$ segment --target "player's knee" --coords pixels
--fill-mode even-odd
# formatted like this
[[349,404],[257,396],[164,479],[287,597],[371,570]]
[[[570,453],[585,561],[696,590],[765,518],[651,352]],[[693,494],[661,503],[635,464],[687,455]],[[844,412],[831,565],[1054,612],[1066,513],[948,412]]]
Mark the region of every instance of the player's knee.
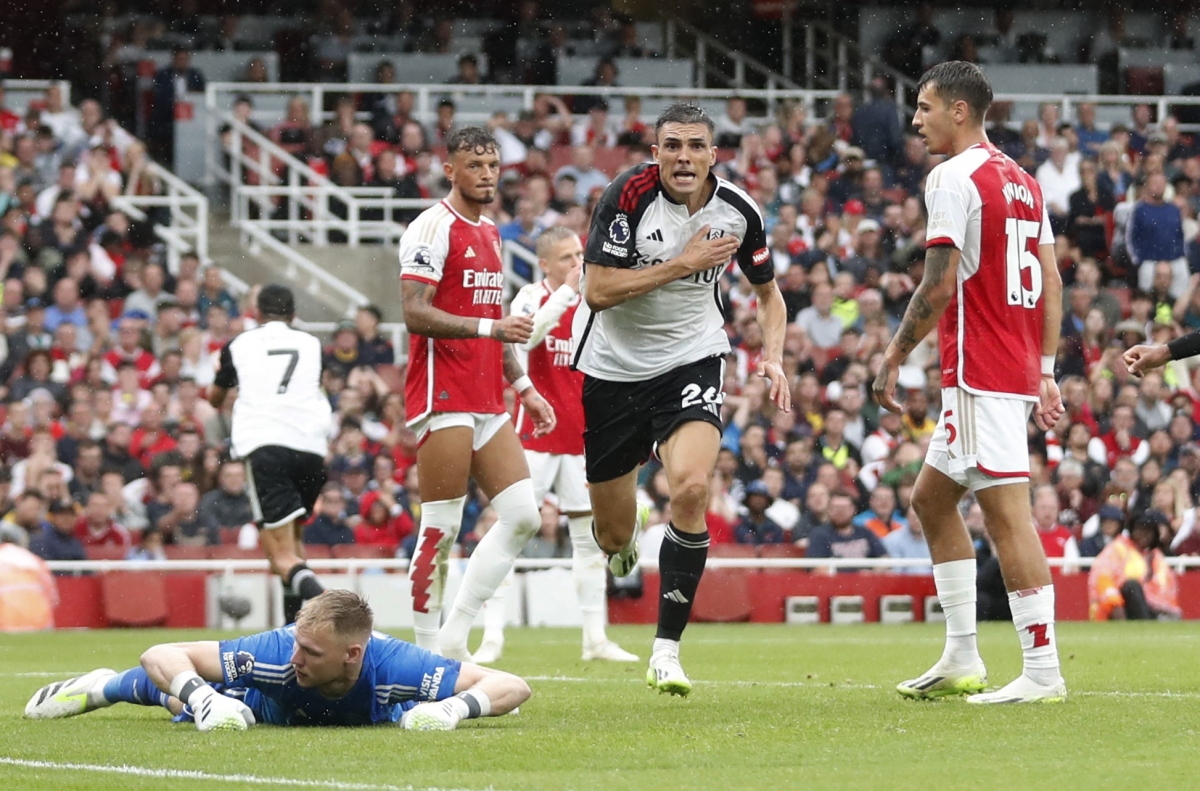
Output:
[[702,515],[706,511],[709,493],[709,480],[707,475],[701,472],[687,474],[677,481],[672,483],[670,501],[673,513],[682,517]]
[[492,505],[496,512],[499,521],[510,526],[518,537],[531,538],[541,526],[541,514],[534,497],[532,483],[528,478],[513,484],[492,498]]

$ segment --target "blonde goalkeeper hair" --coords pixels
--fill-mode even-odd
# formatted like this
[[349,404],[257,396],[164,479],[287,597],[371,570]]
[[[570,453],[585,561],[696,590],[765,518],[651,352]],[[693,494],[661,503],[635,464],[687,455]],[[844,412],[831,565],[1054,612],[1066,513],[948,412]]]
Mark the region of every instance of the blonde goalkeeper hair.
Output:
[[308,629],[314,629],[328,625],[336,635],[367,641],[373,628],[373,612],[365,599],[353,592],[340,589],[329,589],[306,602],[297,617],[296,626]]

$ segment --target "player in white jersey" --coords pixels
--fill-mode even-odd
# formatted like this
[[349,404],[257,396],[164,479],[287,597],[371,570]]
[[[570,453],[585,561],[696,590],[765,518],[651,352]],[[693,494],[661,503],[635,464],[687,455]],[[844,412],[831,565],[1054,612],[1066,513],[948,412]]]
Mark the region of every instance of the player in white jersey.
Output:
[[[573,317],[580,303],[579,284],[584,252],[579,238],[572,230],[556,225],[539,235],[536,247],[543,280],[523,287],[510,304],[510,312],[533,318],[533,333],[527,341],[514,345],[528,376],[553,407],[558,422],[554,431],[538,437],[531,420],[522,407],[515,419],[531,474],[536,499],[540,504],[553,489],[561,510],[567,515],[572,546],[572,571],[576,593],[582,612],[583,660],[635,661],[639,658],[606,638],[606,559],[591,532],[592,513],[587,490],[583,437],[582,374],[569,368]],[[485,609],[485,639],[472,658],[481,664],[498,660],[503,646],[503,585]]]
[[319,595],[324,589],[306,563],[300,535],[304,518],[310,514],[326,478],[325,459],[331,423],[331,405],[321,387],[322,349],[318,338],[290,327],[295,315],[294,295],[285,285],[269,284],[259,292],[257,303],[261,323],[257,328],[240,334],[222,348],[220,366],[208,401],[219,410],[233,387],[238,389],[230,427],[233,455],[244,460],[251,504],[260,532],[260,541],[273,570],[284,584],[284,613],[286,622],[293,623],[303,601]]
[[587,242],[583,288],[586,305],[575,313],[575,366],[584,373],[585,451],[596,538],[616,575],[628,574],[637,560],[637,531],[644,518],[636,502],[637,470],[654,452],[667,472],[672,514],[659,555],[660,587],[658,628],[647,675],[647,684],[661,692],[686,696],[692,687],[679,661],[679,645],[705,565],[709,540],[705,521],[710,483],[720,445],[724,355],[730,350],[720,306],[720,278],[733,257],[754,288],[764,340],[763,356],[756,373],[769,381],[769,396],[779,409],[790,410],[790,393],[781,360],[787,313],[775,278],[761,213],[746,193],[710,172],[716,159],[711,118],[696,104],[675,104],[657,119],[654,162],[629,169],[607,187],[595,210]]
[[[1066,696],[1055,643],[1054,585],[1031,515],[1027,424],[1031,412],[1042,431],[1055,424],[1064,412],[1054,373],[1061,321],[1061,285],[1049,223],[1038,183],[988,141],[982,123],[993,98],[989,82],[976,65],[956,60],[933,67],[920,80],[914,124],[931,153],[949,155],[926,178],[926,203],[929,214],[924,276],[889,347],[872,389],[881,407],[900,412],[893,395],[899,366],[921,340],[938,327],[942,378],[942,413],[912,497],[930,548],[936,589],[945,614],[947,638],[943,656],[927,673],[897,686],[899,694],[913,699],[968,694],[970,703],[986,704],[1063,701]],[[996,692],[983,692],[988,677],[976,644],[976,563],[973,545],[957,506],[968,489],[975,494],[996,547],[1023,653],[1023,675]]]

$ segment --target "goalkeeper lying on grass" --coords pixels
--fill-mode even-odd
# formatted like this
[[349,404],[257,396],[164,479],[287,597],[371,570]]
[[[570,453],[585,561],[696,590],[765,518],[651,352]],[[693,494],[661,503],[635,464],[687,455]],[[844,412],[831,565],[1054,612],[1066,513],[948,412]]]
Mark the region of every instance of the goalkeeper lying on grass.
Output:
[[372,631],[373,615],[367,603],[353,592],[331,589],[306,602],[294,626],[225,641],[160,644],[145,651],[140,666],[118,673],[106,668],[41,688],[26,705],[25,716],[39,720],[79,715],[120,702],[165,707],[176,715],[176,721],[194,721],[200,730],[243,730],[257,722],[278,725],[361,725],[399,722],[410,730],[453,730],[461,720],[507,714],[529,698],[531,691],[525,681],[511,674],[441,657],[398,639]]

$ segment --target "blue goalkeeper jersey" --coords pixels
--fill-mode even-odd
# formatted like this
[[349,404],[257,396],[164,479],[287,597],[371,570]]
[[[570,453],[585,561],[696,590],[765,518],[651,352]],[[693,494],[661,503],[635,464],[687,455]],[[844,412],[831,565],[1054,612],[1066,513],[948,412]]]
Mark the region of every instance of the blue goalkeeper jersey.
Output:
[[460,669],[458,661],[439,656],[410,643],[374,631],[365,649],[361,674],[349,693],[337,699],[326,698],[314,689],[301,688],[296,682],[294,667],[289,663],[295,646],[293,625],[283,628],[219,642],[224,685],[216,685],[224,694],[241,698],[254,712],[258,723],[293,726],[298,725],[339,726],[391,723],[399,720],[403,712],[419,702],[441,700],[453,695]]

